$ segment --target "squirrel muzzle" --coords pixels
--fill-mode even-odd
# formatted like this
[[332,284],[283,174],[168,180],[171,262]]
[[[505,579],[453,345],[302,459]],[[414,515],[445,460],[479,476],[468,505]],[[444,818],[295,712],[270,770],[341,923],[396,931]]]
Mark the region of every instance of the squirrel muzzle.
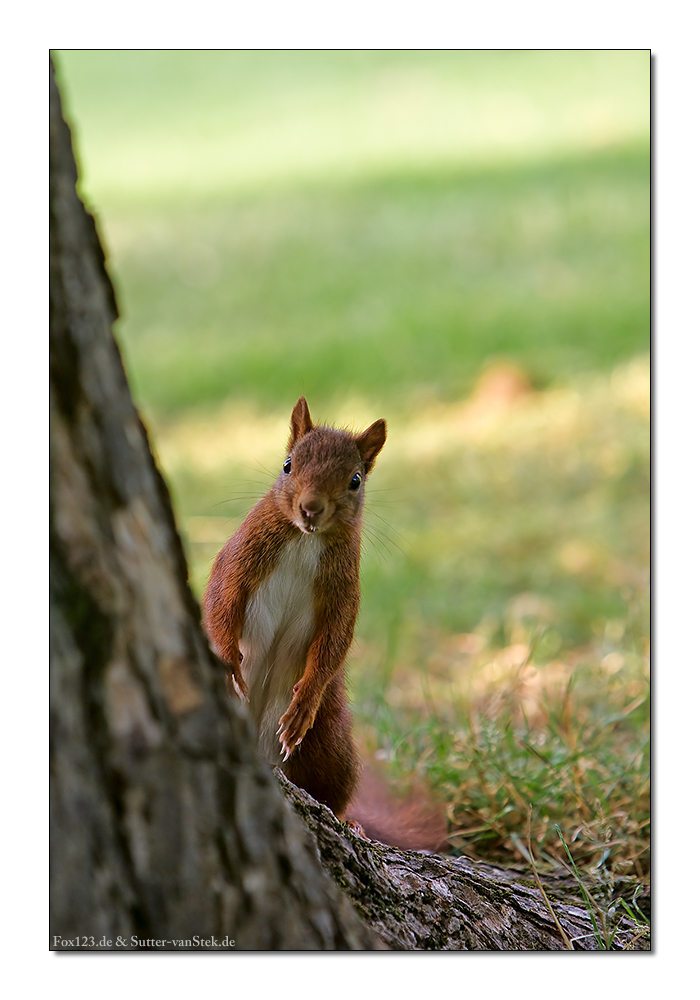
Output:
[[304,492],[299,499],[298,505],[300,519],[299,524],[303,531],[314,532],[328,520],[329,506],[328,502],[322,497],[308,492]]

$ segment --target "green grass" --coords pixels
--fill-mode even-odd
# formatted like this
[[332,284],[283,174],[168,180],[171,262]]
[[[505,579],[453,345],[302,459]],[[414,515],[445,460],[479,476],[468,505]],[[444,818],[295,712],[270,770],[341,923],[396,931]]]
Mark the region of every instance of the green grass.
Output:
[[536,384],[613,364],[648,348],[649,178],[648,56],[642,52],[399,52],[295,53],[60,52],[57,58],[84,163],[83,192],[97,207],[123,312],[118,331],[137,400],[153,418],[229,398],[266,408],[292,404],[300,391],[329,410],[358,397],[381,409],[461,396],[471,387],[485,359],[505,353],[524,366]]
[[[364,52],[332,53],[60,52],[56,58],[83,168],[81,192],[98,213],[122,314],[117,329],[134,395],[146,418],[169,482],[188,554],[193,589],[200,594],[215,552],[277,472],[292,404],[304,392],[315,418],[361,426],[383,415],[390,436],[371,479],[362,575],[363,601],[351,671],[357,726],[366,754],[386,762],[391,780],[417,776],[428,782],[449,813],[456,850],[521,862],[530,805],[534,848],[542,858],[565,860],[556,830],[559,825],[577,867],[599,877],[645,879],[648,871],[649,251],[649,55],[632,52]],[[512,392],[498,396],[504,377]]]
[[649,52],[541,51],[409,51],[282,52],[62,51],[55,56],[65,84],[65,98],[80,140],[84,187],[102,210],[131,203],[180,205],[192,199],[219,202],[232,193],[247,190],[289,189],[304,181],[355,179],[415,167],[536,161],[649,139]]
[[648,467],[648,366],[641,359],[616,370],[612,376],[583,379],[568,388],[530,393],[504,409],[449,407],[409,426],[378,472],[371,508],[383,497],[407,493],[406,477],[411,455],[410,499],[369,510],[369,526],[380,511],[402,533],[400,539],[378,522],[403,547],[403,554],[366,547],[363,577],[364,601],[354,673],[356,706],[369,752],[393,764],[393,775],[423,776],[449,804],[453,830],[469,830],[453,844],[478,855],[518,859],[529,806],[533,808],[533,840],[550,857],[558,857],[555,822],[563,828],[578,864],[636,878],[648,873],[649,774]]
[[648,299],[644,278],[648,268],[648,153],[643,149],[627,149],[544,166],[406,176],[358,186],[311,189],[223,203],[215,210],[172,211],[164,218],[150,210],[122,212],[113,242],[119,300],[124,316],[119,329],[137,398],[158,416],[231,398],[268,408],[292,403],[300,392],[329,409],[357,395],[381,409],[436,400],[455,400],[471,388],[485,359],[506,354],[523,365],[537,385],[585,370],[601,369],[648,347]]

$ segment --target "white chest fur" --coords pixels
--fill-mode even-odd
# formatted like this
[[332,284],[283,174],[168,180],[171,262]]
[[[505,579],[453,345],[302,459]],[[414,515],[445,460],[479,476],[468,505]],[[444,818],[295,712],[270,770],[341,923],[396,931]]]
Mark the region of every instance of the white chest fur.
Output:
[[248,601],[240,644],[243,657],[241,667],[248,689],[249,707],[259,731],[259,749],[271,764],[281,763],[281,748],[276,734],[280,718],[289,707],[293,686],[302,676],[310,643],[313,637],[315,627],[313,584],[321,552],[321,541],[317,537],[300,533],[284,549],[273,572],[264,581]]

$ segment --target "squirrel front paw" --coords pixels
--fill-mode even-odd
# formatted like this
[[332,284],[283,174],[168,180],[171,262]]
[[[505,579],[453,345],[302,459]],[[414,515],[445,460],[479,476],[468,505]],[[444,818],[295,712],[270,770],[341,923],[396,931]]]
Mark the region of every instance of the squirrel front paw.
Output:
[[300,693],[299,685],[295,685],[293,698],[289,708],[279,721],[279,727],[277,732],[284,755],[283,760],[287,760],[293,751],[302,741],[307,732],[313,725],[318,707],[318,702],[312,700]]

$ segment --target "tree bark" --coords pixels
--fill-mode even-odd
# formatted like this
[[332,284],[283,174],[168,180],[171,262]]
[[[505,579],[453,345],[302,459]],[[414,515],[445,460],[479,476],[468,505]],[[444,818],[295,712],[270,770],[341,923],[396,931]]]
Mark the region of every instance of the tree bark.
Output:
[[[360,914],[390,948],[405,950],[570,950],[564,936],[573,941],[573,950],[599,950],[596,934],[604,941],[606,932],[597,919],[595,928],[574,879],[540,875],[546,897],[533,878],[478,862],[423,852],[403,851],[361,838],[328,809],[288,781],[280,770],[276,774],[288,798],[313,832],[324,867],[351,900]],[[648,947],[648,938],[632,920],[617,917],[617,931],[607,943],[609,950],[641,950]],[[561,925],[560,931],[549,907]]]
[[[132,403],[119,352],[110,329],[118,312],[94,222],[76,195],[77,172],[52,67],[50,85],[50,307],[51,419],[50,623],[51,635],[51,767],[50,947],[58,949],[344,949],[562,949],[566,946],[540,890],[500,870],[459,859],[402,851],[364,840],[259,758],[248,712],[227,694],[223,670],[204,637],[166,487],[152,457],[145,429]],[[563,928],[580,949],[597,947],[583,902],[554,887],[548,893]],[[630,921],[620,925],[612,947],[640,946]]]

